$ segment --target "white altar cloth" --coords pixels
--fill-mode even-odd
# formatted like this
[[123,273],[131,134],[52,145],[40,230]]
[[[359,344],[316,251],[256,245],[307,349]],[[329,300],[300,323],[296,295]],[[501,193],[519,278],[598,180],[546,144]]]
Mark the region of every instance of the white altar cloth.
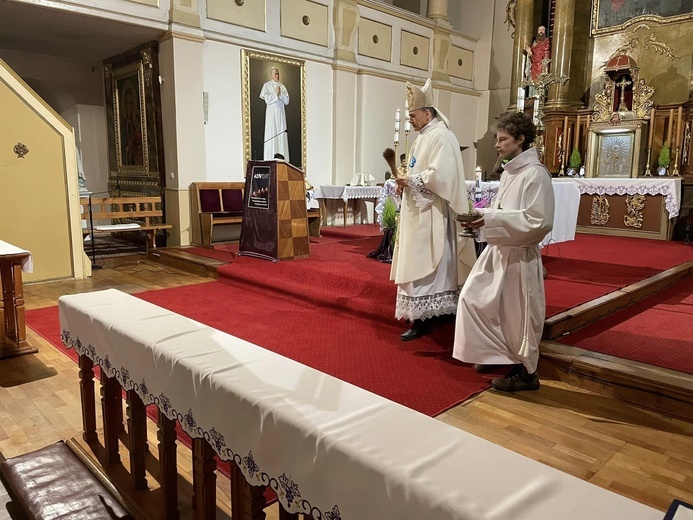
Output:
[[0,240],[0,256],[12,255],[17,254],[26,253],[30,254],[22,260],[22,272],[33,273],[33,259],[31,253],[28,251],[17,247],[13,245],[6,242]]
[[571,180],[577,184],[580,194],[597,195],[662,195],[665,199],[665,205],[670,219],[677,217],[680,210],[682,184],[681,177],[665,177],[639,178],[576,178]]
[[317,199],[342,199],[345,203],[351,199],[376,199],[380,196],[381,186],[345,186],[321,185],[316,191],[314,197]]
[[527,458],[284,357],[111,288],[103,291],[61,297],[59,301],[63,343],[90,358],[126,389],[134,389],[146,404],[154,403],[170,418],[179,419],[183,429],[194,438],[205,437],[223,460],[235,459],[250,484],[270,484],[289,513],[312,511],[312,517],[327,520],[481,520],[534,519],[591,520],[656,520],[663,515],[658,511]]
[[[541,242],[545,246],[551,243],[557,243],[574,240],[575,236],[580,199],[580,193],[571,179],[553,179],[552,185],[554,193],[555,205],[553,228]],[[495,197],[498,191],[499,181],[481,181],[479,192],[480,197],[490,201]],[[474,201],[477,195],[475,187],[475,181],[465,181],[469,200]]]

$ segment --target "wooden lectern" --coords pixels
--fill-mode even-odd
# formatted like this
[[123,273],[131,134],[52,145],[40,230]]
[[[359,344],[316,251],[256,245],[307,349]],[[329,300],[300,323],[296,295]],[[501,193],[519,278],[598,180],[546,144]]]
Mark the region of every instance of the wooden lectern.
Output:
[[245,184],[243,219],[240,240],[239,254],[275,261],[309,257],[309,240],[304,173],[290,164],[282,161],[248,161]]

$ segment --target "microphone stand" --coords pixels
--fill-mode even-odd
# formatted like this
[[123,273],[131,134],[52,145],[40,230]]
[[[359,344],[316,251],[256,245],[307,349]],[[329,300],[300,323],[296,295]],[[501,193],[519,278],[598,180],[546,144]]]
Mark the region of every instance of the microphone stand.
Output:
[[263,145],[272,140],[280,135],[284,133],[288,133],[288,128],[276,134],[263,142]]

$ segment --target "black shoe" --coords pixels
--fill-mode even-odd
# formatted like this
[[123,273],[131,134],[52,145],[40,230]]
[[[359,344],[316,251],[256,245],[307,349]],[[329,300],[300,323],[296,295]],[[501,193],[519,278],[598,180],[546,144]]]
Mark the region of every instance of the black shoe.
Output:
[[411,328],[400,335],[401,341],[408,341],[416,339],[420,337],[424,336],[430,332],[431,327],[430,320],[425,320],[415,319],[412,324]]
[[504,392],[511,392],[537,390],[540,388],[540,382],[536,372],[532,374],[529,374],[523,365],[519,365],[507,375],[503,378],[494,378],[491,383],[494,389]]

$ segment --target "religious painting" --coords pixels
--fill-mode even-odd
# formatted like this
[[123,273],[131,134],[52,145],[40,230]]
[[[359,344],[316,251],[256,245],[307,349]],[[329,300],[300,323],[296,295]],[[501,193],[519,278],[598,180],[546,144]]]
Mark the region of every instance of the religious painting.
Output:
[[141,61],[112,71],[112,79],[113,83],[112,98],[114,114],[113,120],[115,136],[115,146],[117,171],[121,173],[148,175],[148,153],[146,113],[143,78],[143,69]]
[[594,0],[592,8],[592,35],[608,34],[620,31],[637,22],[646,21],[653,21],[661,24],[678,22],[693,18],[693,0]]
[[242,95],[245,160],[265,160],[282,159],[304,171],[306,166],[305,69],[305,62],[285,57],[244,50],[242,57]]
[[634,157],[634,132],[628,132],[626,133],[614,134],[608,133],[602,134],[598,134],[598,156],[596,177],[631,177]]

